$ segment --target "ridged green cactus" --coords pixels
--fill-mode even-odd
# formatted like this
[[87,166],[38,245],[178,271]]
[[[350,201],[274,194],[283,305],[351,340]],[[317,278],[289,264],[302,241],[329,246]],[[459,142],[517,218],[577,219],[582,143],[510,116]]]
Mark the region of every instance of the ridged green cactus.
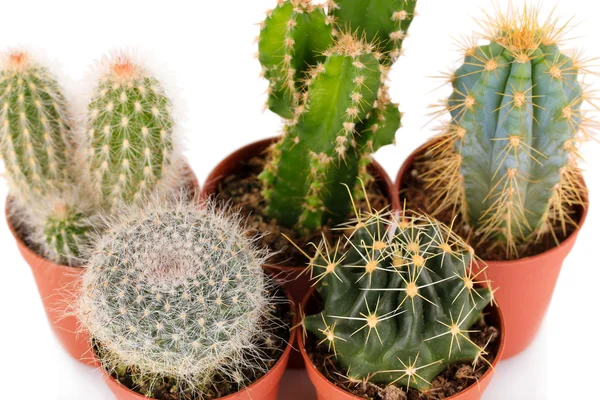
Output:
[[428,389],[432,380],[454,362],[478,361],[488,352],[471,341],[472,326],[482,318],[482,311],[493,300],[493,292],[481,273],[477,274],[470,272],[472,249],[445,226],[430,218],[416,214],[398,221],[377,213],[369,213],[360,218],[348,238],[340,240],[335,248],[330,248],[328,243],[321,243],[310,263],[312,279],[318,282],[317,289],[323,301],[323,312],[303,318],[303,328],[315,335],[319,344],[326,344],[350,379],[389,384],[396,384],[421,390]]
[[310,0],[292,0],[290,1],[280,1],[275,9],[268,12],[267,18],[262,25],[259,40],[259,59],[263,67],[264,75],[269,81],[268,98],[268,107],[283,118],[292,119],[296,108],[302,100],[303,82],[306,73],[311,67],[324,60],[322,53],[332,45],[332,27],[322,8],[312,4]]
[[93,230],[93,225],[88,216],[71,205],[61,201],[56,203],[53,210],[46,215],[43,231],[43,249],[47,258],[51,260],[56,260],[62,264],[71,265],[79,265],[83,258],[84,249],[88,246]]
[[271,161],[261,176],[267,186],[264,194],[269,203],[269,213],[286,226],[293,226],[298,223],[305,227],[319,228],[326,213],[345,216],[348,211],[346,205],[336,202],[335,191],[342,189],[341,182],[354,186],[358,171],[357,126],[373,107],[381,84],[381,75],[378,62],[364,44],[347,35],[328,54],[326,61],[310,71],[312,78],[308,87],[306,99],[296,112],[296,120],[286,128],[284,137],[275,150],[280,155]]
[[273,284],[261,270],[266,254],[247,238],[238,220],[211,206],[189,203],[185,200],[167,201],[152,200],[149,205],[125,208],[123,214],[109,222],[109,228],[96,244],[85,272],[77,312],[84,326],[100,349],[98,353],[102,365],[109,372],[129,371],[135,385],[145,390],[142,394],[153,397],[154,382],[168,380],[174,383],[172,392],[202,397],[211,387],[211,379],[217,377],[226,378],[243,386],[249,371],[265,371],[270,360],[264,351],[273,337],[273,330],[283,324],[275,316],[273,306],[286,301],[272,294]]
[[572,205],[582,204],[585,193],[576,162],[579,157],[577,146],[586,136],[585,124],[589,122],[581,108],[587,98],[577,77],[586,71],[582,62],[561,52],[558,46],[564,28],[551,19],[543,24],[538,23],[538,10],[525,8],[521,11],[511,10],[495,20],[491,18],[484,25],[489,26],[489,33],[484,35],[490,44],[469,47],[463,64],[451,78],[453,92],[445,107],[452,117],[439,142],[429,153],[422,179],[435,191],[440,211],[447,209],[460,210],[466,222],[475,229],[475,237],[482,240],[491,239],[506,249],[507,256],[515,258],[524,247],[546,232],[553,232],[557,224],[566,235],[566,225],[575,223],[571,216]]
[[381,63],[389,64],[397,60],[402,50],[402,45],[415,14],[416,0],[329,0],[327,4],[330,16],[333,17],[333,21],[343,29],[348,29],[353,32],[358,29],[358,35],[364,35],[367,41],[377,44],[378,50],[381,54]]
[[42,196],[50,192],[57,193],[69,180],[69,170],[71,158],[72,135],[64,96],[54,76],[43,66],[31,58],[26,51],[13,51],[5,55],[0,73],[0,151],[6,167],[7,175],[12,194],[22,199]]
[[118,55],[106,63],[106,69],[100,78],[88,107],[87,132],[89,139],[84,150],[88,157],[91,183],[101,197],[103,206],[109,209],[117,203],[121,202],[130,203],[145,196],[160,184],[170,185],[174,174],[178,173],[173,154],[173,136],[174,122],[171,116],[171,103],[165,95],[159,81],[148,73],[143,67],[134,63],[128,56]]
[[[259,41],[259,56],[265,75],[270,81],[269,96],[269,108],[288,120],[280,141],[272,146],[267,165],[260,177],[264,186],[263,195],[268,203],[266,212],[285,226],[294,227],[301,231],[316,230],[331,219],[335,223],[346,217],[350,206],[341,184],[355,188],[359,177],[365,181],[372,180],[366,169],[371,161],[370,155],[384,145],[391,144],[400,125],[400,113],[396,104],[391,103],[385,83],[391,63],[399,54],[401,43],[398,32],[407,27],[414,14],[414,1],[386,4],[380,11],[394,28],[384,40],[373,33],[373,27],[382,17],[372,13],[372,6],[366,3],[353,4],[354,10],[365,17],[360,20],[346,10],[350,5],[342,7],[332,1],[323,6],[315,6],[308,0],[281,0],[262,25]],[[373,39],[375,43],[368,42],[365,38]]]

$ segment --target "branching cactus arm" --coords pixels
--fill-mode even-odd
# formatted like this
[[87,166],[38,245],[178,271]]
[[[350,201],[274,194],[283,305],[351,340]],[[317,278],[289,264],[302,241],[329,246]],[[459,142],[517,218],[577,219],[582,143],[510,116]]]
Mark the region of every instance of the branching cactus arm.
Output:
[[329,20],[321,7],[317,7],[307,0],[280,1],[275,9],[269,11],[266,20],[262,23],[259,39],[259,59],[263,67],[264,75],[269,81],[268,98],[268,107],[274,112],[284,118],[290,119],[294,118],[294,111],[301,101],[303,86],[302,82],[307,71],[325,58],[322,53],[332,45],[332,28]]
[[63,93],[55,78],[48,70],[33,59],[28,52],[16,50],[4,55],[0,81],[0,151],[7,170],[7,176],[13,194],[21,199],[39,197],[50,192],[57,193],[67,184],[71,183],[72,135],[66,103]]
[[368,51],[364,43],[357,40],[350,34],[341,38],[336,45],[328,52],[326,61],[311,69],[305,100],[296,108],[295,119],[288,128],[282,143],[277,145],[278,157],[271,157],[271,164],[262,177],[268,189],[263,193],[269,202],[269,212],[285,225],[292,226],[298,224],[311,230],[320,227],[326,214],[344,217],[350,210],[339,210],[340,204],[327,203],[325,193],[339,192],[342,182],[354,187],[358,170],[357,157],[351,154],[359,151],[356,141],[358,136],[357,126],[373,108],[381,84],[379,65],[373,54]]
[[129,203],[136,201],[152,192],[157,186],[176,186],[180,184],[174,177],[181,171],[178,156],[174,149],[174,122],[172,118],[171,104],[158,80],[147,72],[141,65],[135,63],[126,55],[118,55],[103,65],[104,72],[95,88],[88,109],[87,128],[88,140],[84,149],[87,156],[92,183],[104,206],[109,209],[120,202]]

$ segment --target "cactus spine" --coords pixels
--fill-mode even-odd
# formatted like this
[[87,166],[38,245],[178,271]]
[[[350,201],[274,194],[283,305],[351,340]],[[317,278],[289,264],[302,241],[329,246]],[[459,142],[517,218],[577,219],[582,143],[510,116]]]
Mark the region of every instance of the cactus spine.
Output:
[[69,180],[72,135],[64,96],[54,76],[44,67],[31,58],[29,54],[23,51],[9,52],[5,57],[0,75],[0,151],[6,167],[9,184],[14,195],[23,198],[38,197],[50,192],[55,193],[59,192]]
[[159,81],[125,55],[118,55],[107,63],[107,68],[94,91],[88,108],[87,131],[89,138],[85,152],[88,156],[91,179],[103,205],[109,209],[119,202],[131,203],[145,196],[160,184],[169,184],[178,164],[174,162],[173,149],[173,133],[174,123],[171,116],[171,103],[164,93]]
[[341,27],[353,31],[358,30],[359,34],[364,35],[367,42],[377,43],[378,50],[381,54],[381,62],[385,64],[391,64],[400,57],[402,50],[402,44],[407,35],[408,29],[415,15],[416,0],[328,0],[329,16]]
[[587,70],[578,56],[570,57],[561,52],[558,46],[565,28],[552,19],[543,24],[538,23],[538,10],[525,7],[522,11],[514,10],[486,22],[489,32],[483,36],[490,44],[469,47],[466,51],[465,62],[451,78],[453,92],[445,108],[451,113],[451,120],[438,143],[430,152],[423,179],[435,192],[440,204],[439,211],[449,208],[460,211],[482,240],[490,238],[506,249],[507,256],[516,257],[522,248],[546,232],[552,231],[557,224],[565,235],[567,225],[575,223],[570,215],[572,206],[583,203],[585,192],[576,163],[580,156],[577,145],[586,139],[588,120],[581,106],[588,98],[577,78]]
[[202,398],[215,376],[225,377],[242,385],[247,384],[242,371],[265,371],[270,360],[263,351],[272,337],[274,328],[282,324],[274,315],[272,308],[281,301],[271,293],[272,283],[264,274],[261,267],[266,255],[248,239],[238,221],[213,207],[178,201],[152,201],[149,205],[126,208],[123,214],[109,223],[110,227],[95,246],[83,279],[81,296],[77,309],[82,322],[99,346],[102,366],[109,371],[134,371],[131,377],[139,388],[148,389],[143,394],[153,398],[153,383],[167,378],[176,383],[172,391],[183,394],[198,394]]
[[[281,0],[276,9],[270,12],[262,28],[259,40],[259,55],[266,77],[270,79],[269,104],[271,109],[288,119],[281,140],[272,147],[268,162],[261,176],[264,188],[263,194],[267,202],[267,213],[285,226],[306,230],[316,230],[331,219],[337,223],[347,216],[350,205],[340,184],[354,188],[359,178],[368,181],[367,167],[371,161],[370,155],[379,148],[393,142],[395,134],[400,126],[400,115],[397,105],[391,102],[385,82],[391,62],[398,56],[401,43],[397,33],[403,27],[407,28],[414,14],[414,1],[387,2],[381,10],[384,16],[374,13],[368,3],[342,5],[332,2],[327,3],[327,17],[321,7],[314,6],[308,0],[288,1]],[[372,28],[382,17],[394,27],[385,39],[377,38]],[[344,10],[357,6],[356,12],[363,15],[362,20]],[[373,39],[381,48],[369,42],[363,38]]]
[[469,267],[473,250],[446,227],[429,217],[417,215],[397,221],[379,213],[370,213],[359,217],[347,240],[340,240],[334,249],[324,242],[319,245],[310,265],[312,278],[318,283],[317,289],[324,302],[322,313],[304,317],[303,327],[316,336],[320,344],[326,344],[351,380],[400,385],[426,391],[432,380],[452,363],[471,361],[478,362],[488,350],[480,347],[471,340],[472,327],[482,316],[482,311],[493,300],[493,293],[482,273],[472,274]]

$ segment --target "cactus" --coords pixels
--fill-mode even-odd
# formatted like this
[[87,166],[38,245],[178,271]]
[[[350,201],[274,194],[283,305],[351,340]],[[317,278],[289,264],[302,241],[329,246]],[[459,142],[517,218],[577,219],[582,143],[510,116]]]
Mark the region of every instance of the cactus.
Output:
[[43,248],[45,257],[60,263],[71,266],[78,265],[82,262],[84,250],[88,244],[90,238],[93,231],[93,224],[87,215],[79,210],[73,205],[61,201],[56,203],[53,212],[49,213],[46,217],[43,229]]
[[160,82],[146,71],[144,67],[133,62],[130,56],[119,54],[106,62],[97,86],[94,90],[88,109],[87,124],[88,141],[84,146],[85,153],[88,157],[90,179],[104,206],[110,210],[116,203],[137,201],[153,191],[156,187],[163,186],[167,188],[175,185],[179,166],[174,151],[174,140],[173,136],[174,122],[171,116],[171,103],[165,95]]
[[201,205],[171,198],[168,202],[153,200],[146,206],[127,207],[119,217],[110,219],[106,233],[96,243],[82,281],[82,294],[77,307],[77,313],[99,349],[100,362],[108,372],[129,370],[136,386],[149,390],[144,395],[154,397],[152,391],[155,382],[167,379],[174,383],[173,391],[202,396],[216,376],[225,377],[242,385],[246,384],[243,373],[265,371],[271,361],[264,351],[273,335],[273,329],[283,324],[273,314],[273,306],[284,301],[272,294],[273,284],[264,274],[261,266],[267,257],[245,234],[237,219],[224,210],[218,211],[211,205]]
[[[295,119],[289,122],[282,138],[272,149],[270,160],[261,175],[265,187],[263,194],[268,202],[268,213],[284,225],[291,227],[297,226],[311,230],[318,228],[329,218],[343,218],[349,211],[349,202],[340,200],[338,194],[342,182],[354,188],[360,171],[368,164],[369,154],[379,146],[391,141],[399,125],[400,114],[386,95],[379,96],[384,101],[377,102],[377,95],[387,92],[381,81],[382,74],[372,46],[349,34],[342,34],[336,39],[336,44],[325,53],[327,59],[310,70],[307,88],[301,104],[295,109]],[[376,133],[381,139],[374,139]]]
[[322,8],[311,4],[311,0],[293,0],[289,1],[279,1],[278,6],[267,13],[267,18],[262,25],[259,40],[259,59],[263,67],[263,75],[269,80],[268,99],[268,107],[274,112],[287,119],[293,118],[295,108],[300,104],[302,91],[302,83],[305,74],[309,68],[323,61],[324,57],[321,53],[332,45],[332,27]]
[[364,35],[367,41],[377,44],[378,49],[381,53],[381,62],[389,65],[398,59],[402,51],[402,45],[415,14],[416,0],[328,0],[328,6],[329,14],[339,27],[353,31],[358,30],[358,35]]
[[57,193],[69,182],[70,176],[71,145],[72,135],[64,95],[55,78],[46,68],[36,61],[26,51],[11,51],[4,56],[0,80],[0,151],[6,167],[8,181],[13,195],[23,202],[28,198],[39,197],[49,193]]
[[505,249],[507,257],[516,257],[520,251],[545,233],[550,232],[557,238],[553,228],[558,225],[565,236],[568,224],[575,224],[570,211],[574,205],[583,204],[586,194],[576,162],[580,156],[577,145],[586,139],[589,120],[582,109],[582,104],[589,99],[578,79],[587,69],[577,53],[572,58],[561,52],[558,45],[566,28],[551,18],[542,24],[538,22],[539,9],[525,8],[521,10],[512,9],[495,19],[491,17],[482,25],[489,26],[489,32],[483,35],[489,44],[467,47],[464,64],[450,77],[454,91],[443,108],[451,113],[451,122],[444,130],[438,142],[429,152],[422,177],[427,187],[432,189],[439,204],[438,212],[448,209],[461,212],[464,220],[471,226],[482,241],[490,239]]
[[[260,177],[263,183],[263,195],[267,202],[266,213],[284,226],[302,231],[313,231],[331,220],[336,224],[348,215],[350,204],[339,184],[346,184],[354,188],[359,178],[367,182],[371,180],[367,168],[371,161],[370,155],[381,147],[392,143],[396,132],[399,128],[401,116],[397,105],[392,103],[385,83],[392,61],[397,58],[402,42],[397,34],[402,28],[405,32],[414,14],[415,1],[381,4],[381,11],[387,20],[383,26],[392,29],[383,40],[374,31],[375,24],[383,18],[372,12],[372,6],[366,3],[342,5],[330,1],[323,6],[315,6],[308,0],[281,0],[262,25],[259,40],[259,59],[263,66],[264,75],[270,80],[268,107],[288,120],[279,142],[272,146],[267,164]],[[346,12],[351,6],[355,12]],[[362,14],[363,18],[357,18],[355,14]]]
[[482,316],[482,310],[493,301],[493,293],[483,271],[475,274],[469,268],[473,250],[447,227],[429,217],[417,214],[397,220],[384,214],[371,212],[359,217],[347,238],[340,240],[333,249],[325,241],[319,245],[310,263],[311,276],[323,301],[323,312],[303,318],[303,328],[315,335],[320,345],[325,344],[352,381],[367,380],[374,383],[397,384],[423,391],[429,389],[431,381],[452,363],[471,361],[478,362],[489,351],[480,347],[471,340],[472,327]]

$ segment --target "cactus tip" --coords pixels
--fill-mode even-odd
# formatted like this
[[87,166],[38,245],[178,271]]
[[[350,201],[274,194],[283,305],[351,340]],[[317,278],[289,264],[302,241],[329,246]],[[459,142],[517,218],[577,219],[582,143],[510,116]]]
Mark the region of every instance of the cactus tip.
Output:
[[17,71],[18,70],[23,70],[29,65],[30,57],[26,51],[20,49],[18,50],[14,50],[7,53],[6,56],[5,67],[8,69]]

